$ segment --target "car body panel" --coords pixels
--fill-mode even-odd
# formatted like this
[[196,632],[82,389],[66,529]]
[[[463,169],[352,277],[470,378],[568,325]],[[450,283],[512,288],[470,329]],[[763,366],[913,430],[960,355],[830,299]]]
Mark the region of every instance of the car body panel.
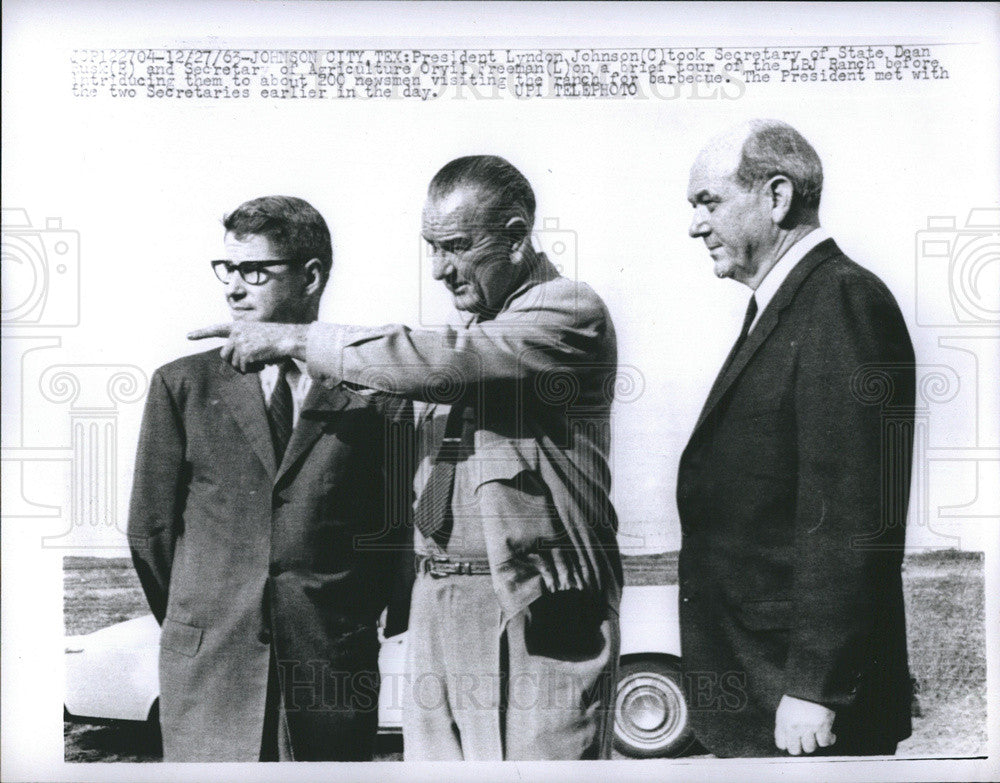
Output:
[[66,669],[65,708],[72,718],[145,721],[158,697],[158,652],[160,629],[154,617],[150,614],[110,626],[87,635],[66,637],[64,641]]
[[681,652],[678,613],[679,590],[677,585],[657,585],[653,586],[626,586],[623,592],[620,609],[621,657],[646,654],[665,654],[680,657]]
[[405,671],[406,645],[407,636],[405,632],[382,641],[379,658],[379,667],[381,682],[379,697],[379,730],[385,732],[402,731],[402,701]]

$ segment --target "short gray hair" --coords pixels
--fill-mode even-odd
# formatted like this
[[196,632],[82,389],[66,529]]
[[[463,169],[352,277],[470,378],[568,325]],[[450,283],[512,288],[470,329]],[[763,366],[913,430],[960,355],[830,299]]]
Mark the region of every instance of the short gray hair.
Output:
[[795,129],[786,123],[775,120],[754,120],[749,124],[750,131],[742,146],[740,160],[734,176],[736,180],[742,187],[749,189],[779,175],[787,178],[793,185],[792,213],[799,217],[813,216],[818,210],[823,182],[822,164],[813,146]]

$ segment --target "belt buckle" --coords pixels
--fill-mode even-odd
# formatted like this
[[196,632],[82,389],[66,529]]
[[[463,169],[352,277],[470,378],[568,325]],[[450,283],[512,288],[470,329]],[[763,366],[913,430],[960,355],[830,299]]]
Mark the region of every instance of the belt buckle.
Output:
[[435,555],[431,555],[427,562],[428,567],[427,572],[432,578],[438,579],[450,575],[455,572],[446,568],[449,563],[447,556]]

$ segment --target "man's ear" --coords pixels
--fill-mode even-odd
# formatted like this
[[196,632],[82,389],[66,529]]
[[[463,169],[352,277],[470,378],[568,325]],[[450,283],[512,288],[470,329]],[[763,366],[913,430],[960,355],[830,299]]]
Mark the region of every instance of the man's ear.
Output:
[[779,175],[770,179],[766,186],[768,195],[770,199],[772,220],[775,225],[782,225],[791,211],[793,202],[794,188],[792,183],[787,177]]
[[511,251],[510,255],[512,263],[519,263],[523,258],[528,247],[530,247],[530,230],[524,218],[520,216],[513,216],[507,222],[504,227],[504,232],[510,244]]
[[325,270],[322,262],[317,258],[311,258],[303,266],[306,276],[306,283],[305,294],[312,295],[321,293],[325,286],[328,274]]

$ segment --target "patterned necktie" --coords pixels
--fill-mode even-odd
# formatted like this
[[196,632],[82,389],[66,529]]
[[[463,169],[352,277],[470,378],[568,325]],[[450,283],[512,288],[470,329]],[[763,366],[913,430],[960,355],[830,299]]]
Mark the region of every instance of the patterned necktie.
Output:
[[726,359],[722,369],[719,374],[720,379],[724,376],[729,367],[746,340],[750,329],[758,310],[757,303],[754,295],[752,295],[748,305],[742,328],[739,336]]
[[293,425],[293,402],[291,390],[287,377],[290,369],[291,360],[287,360],[280,365],[276,383],[267,407],[267,414],[277,463],[280,464],[292,433]]
[[447,418],[443,440],[437,452],[434,464],[414,512],[414,524],[426,539],[433,539],[443,548],[449,540],[453,519],[451,502],[454,488],[456,465],[460,460],[469,456],[474,449],[475,415],[472,406],[459,402],[452,406]]

